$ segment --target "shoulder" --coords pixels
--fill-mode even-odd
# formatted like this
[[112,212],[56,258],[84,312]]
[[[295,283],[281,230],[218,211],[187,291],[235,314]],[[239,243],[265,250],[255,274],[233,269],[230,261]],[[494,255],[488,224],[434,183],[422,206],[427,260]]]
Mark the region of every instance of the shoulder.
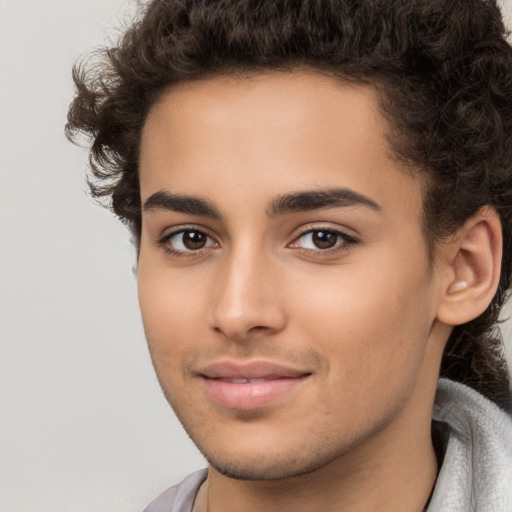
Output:
[[204,469],[196,472],[189,475],[179,484],[169,488],[162,493],[144,509],[144,512],[191,512],[195,497],[202,483],[206,480],[208,470]]
[[490,512],[512,512],[512,417],[474,390],[462,384],[441,378],[439,385],[432,418],[445,424],[450,432],[444,459],[433,494],[429,512],[463,512],[484,510]]

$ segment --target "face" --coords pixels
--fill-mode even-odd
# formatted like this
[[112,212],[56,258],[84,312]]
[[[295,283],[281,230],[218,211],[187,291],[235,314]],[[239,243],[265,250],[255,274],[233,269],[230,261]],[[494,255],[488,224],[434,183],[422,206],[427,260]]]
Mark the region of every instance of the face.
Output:
[[275,479],[311,472],[369,443],[418,414],[418,398],[437,378],[435,360],[429,356],[436,313],[436,272],[430,265],[421,229],[421,185],[415,176],[398,166],[385,143],[388,126],[377,110],[373,89],[349,85],[309,71],[290,73],[267,73],[248,78],[225,77],[181,85],[165,93],[149,113],[141,141],[140,177],[143,218],[138,277],[140,306],[151,355],[163,391],[185,428],[214,468],[237,478]]

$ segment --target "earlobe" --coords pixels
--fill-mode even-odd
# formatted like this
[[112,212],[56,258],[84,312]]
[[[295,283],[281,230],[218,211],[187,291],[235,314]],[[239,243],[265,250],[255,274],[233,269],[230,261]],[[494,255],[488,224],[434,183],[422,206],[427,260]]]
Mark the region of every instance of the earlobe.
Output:
[[498,214],[489,207],[483,207],[462,226],[450,242],[443,247],[447,269],[446,276],[441,285],[442,298],[439,305],[437,318],[442,322],[451,325],[459,325],[471,321],[485,311],[495,294],[499,283],[502,249],[502,238],[501,225]]

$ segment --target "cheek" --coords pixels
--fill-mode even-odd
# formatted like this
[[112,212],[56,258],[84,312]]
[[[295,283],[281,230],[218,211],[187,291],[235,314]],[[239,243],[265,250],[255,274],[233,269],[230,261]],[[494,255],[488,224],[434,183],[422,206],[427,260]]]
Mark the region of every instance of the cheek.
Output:
[[177,365],[179,360],[191,349],[190,338],[198,338],[197,330],[199,326],[198,318],[200,314],[201,305],[199,293],[190,282],[160,268],[141,258],[139,263],[138,282],[138,294],[141,313],[148,344],[155,366],[160,364]]
[[429,332],[429,321],[421,312],[421,299],[412,286],[404,285],[400,293],[389,293],[377,283],[361,282],[357,288],[349,290],[349,280],[345,280],[346,287],[333,286],[331,299],[320,293],[310,294],[304,308],[298,316],[301,323],[296,327],[321,354],[328,365],[322,392],[315,401],[326,423],[334,421],[338,429],[348,428],[349,424],[364,431],[373,421],[380,421],[388,415],[391,409],[397,410],[405,403],[412,392],[422,365]]
[[[308,338],[315,341],[319,350],[323,350],[329,359],[334,376],[347,376],[347,382],[352,382],[356,376],[366,375],[365,380],[369,378],[381,379],[386,376],[391,379],[400,378],[393,374],[393,368],[407,367],[407,371],[413,374],[421,363],[431,324],[433,320],[429,305],[429,276],[423,264],[423,259],[418,257],[419,264],[407,267],[388,265],[385,272],[379,270],[380,266],[371,264],[333,269],[330,275],[309,282],[307,294],[304,289],[293,294],[299,298],[295,304],[296,308],[295,321],[300,323],[296,330],[308,333]],[[356,267],[366,269],[361,273],[356,272]]]

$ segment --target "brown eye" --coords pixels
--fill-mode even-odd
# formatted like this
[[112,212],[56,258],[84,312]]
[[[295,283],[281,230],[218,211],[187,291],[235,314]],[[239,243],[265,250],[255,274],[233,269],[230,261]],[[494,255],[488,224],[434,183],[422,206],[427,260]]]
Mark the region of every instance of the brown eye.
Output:
[[319,249],[328,249],[334,247],[340,238],[338,234],[333,232],[323,231],[313,231],[311,234],[311,240],[315,247]]
[[341,231],[328,229],[312,229],[305,232],[294,241],[291,245],[291,247],[309,251],[324,251],[329,254],[338,249],[348,248],[358,242],[355,239]]
[[195,251],[199,251],[208,247],[212,247],[217,245],[213,239],[202,231],[190,229],[185,229],[167,235],[160,243],[170,251],[178,253],[190,253]]
[[201,232],[195,231],[184,231],[181,236],[182,236],[182,242],[185,247],[190,250],[197,250],[205,247],[207,240],[207,236]]

